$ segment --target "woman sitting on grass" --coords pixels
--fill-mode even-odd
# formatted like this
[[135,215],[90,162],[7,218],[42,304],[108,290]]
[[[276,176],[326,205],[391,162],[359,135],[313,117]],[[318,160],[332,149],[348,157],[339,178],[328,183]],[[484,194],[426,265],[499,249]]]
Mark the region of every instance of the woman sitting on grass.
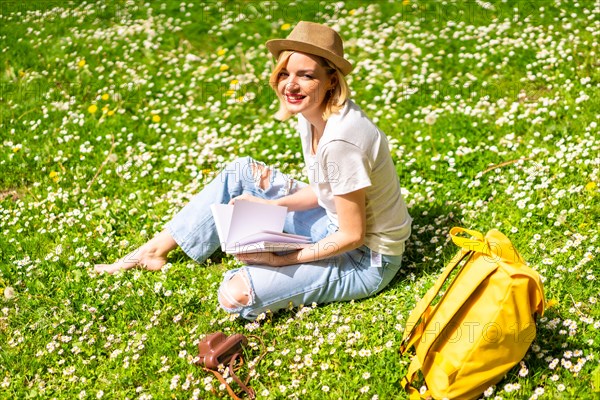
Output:
[[399,270],[405,242],[409,236],[411,220],[401,193],[396,171],[390,156],[387,138],[348,97],[349,89],[344,77],[352,70],[352,65],[344,58],[342,41],[337,32],[322,24],[299,22],[287,39],[270,40],[265,45],[277,60],[270,82],[281,102],[276,118],[285,119],[296,114],[309,184],[298,182],[248,157],[233,161],[166,225],[166,229],[136,250],[113,264],[95,265],[96,271],[109,273],[138,266],[157,271],[167,262],[167,254],[178,246],[189,256],[202,264],[220,245],[210,207],[212,203],[233,203],[239,199],[285,206],[288,210],[284,232],[310,236],[314,244],[288,253],[249,253],[236,256],[245,266],[226,272],[218,294],[219,303],[227,311],[252,320],[265,311],[274,312],[292,305],[332,302],[363,298],[375,294],[388,284]]

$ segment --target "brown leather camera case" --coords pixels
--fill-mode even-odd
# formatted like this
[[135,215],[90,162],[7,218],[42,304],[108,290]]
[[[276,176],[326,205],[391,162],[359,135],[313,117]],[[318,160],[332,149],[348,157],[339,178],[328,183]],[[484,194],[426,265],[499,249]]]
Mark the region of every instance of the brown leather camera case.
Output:
[[241,334],[235,334],[228,336],[221,332],[216,332],[207,336],[198,344],[199,352],[199,360],[198,364],[202,365],[212,370],[217,370],[220,364],[227,365],[236,352],[242,354],[242,346],[247,344],[247,338]]

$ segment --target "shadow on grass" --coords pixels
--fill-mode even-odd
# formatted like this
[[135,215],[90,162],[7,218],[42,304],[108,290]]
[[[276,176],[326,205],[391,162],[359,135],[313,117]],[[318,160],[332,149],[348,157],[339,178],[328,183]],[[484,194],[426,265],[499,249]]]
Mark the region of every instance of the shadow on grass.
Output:
[[460,213],[455,209],[447,206],[424,204],[412,207],[409,211],[413,219],[411,236],[407,242],[402,262],[402,268],[387,288],[393,288],[400,284],[412,275],[416,276],[434,274],[440,272],[459,249],[451,241],[449,234],[451,228],[462,225],[459,217]]

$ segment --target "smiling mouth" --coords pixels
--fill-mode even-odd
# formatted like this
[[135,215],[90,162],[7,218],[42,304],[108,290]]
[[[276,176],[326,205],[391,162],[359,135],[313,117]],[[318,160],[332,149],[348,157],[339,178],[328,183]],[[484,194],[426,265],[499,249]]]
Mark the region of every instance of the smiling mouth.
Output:
[[301,95],[299,94],[285,93],[285,95],[287,102],[292,103],[300,103],[306,96]]

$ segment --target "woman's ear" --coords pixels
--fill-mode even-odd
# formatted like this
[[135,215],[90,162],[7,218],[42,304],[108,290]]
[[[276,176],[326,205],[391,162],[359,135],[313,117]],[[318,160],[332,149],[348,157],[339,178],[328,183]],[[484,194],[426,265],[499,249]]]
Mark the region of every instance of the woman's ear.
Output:
[[339,82],[338,81],[337,75],[334,73],[333,75],[332,73],[330,80],[328,90],[333,92],[337,86]]

